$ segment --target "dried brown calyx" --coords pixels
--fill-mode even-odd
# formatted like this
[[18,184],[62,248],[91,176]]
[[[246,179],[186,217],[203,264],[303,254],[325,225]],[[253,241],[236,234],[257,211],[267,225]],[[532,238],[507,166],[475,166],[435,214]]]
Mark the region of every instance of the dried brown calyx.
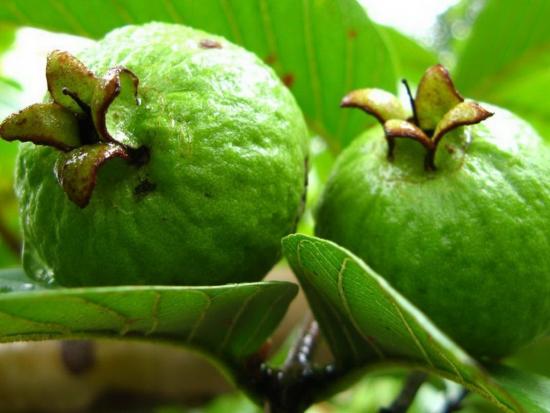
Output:
[[[71,201],[83,208],[88,205],[96,183],[97,172],[101,166],[111,159],[120,158],[133,162],[143,161],[143,151],[135,137],[123,132],[127,111],[133,110],[140,104],[137,93],[139,81],[135,74],[123,67],[116,67],[109,70],[104,77],[98,78],[81,62],[69,53],[61,51],[53,51],[48,56],[46,70],[47,85],[52,102],[34,104],[6,118],[0,125],[0,136],[7,141],[17,140],[51,147],[61,151],[55,170],[59,182]],[[118,116],[112,116],[114,106]]]
[[382,124],[388,144],[388,159],[393,159],[396,138],[405,138],[415,140],[426,149],[425,169],[432,171],[436,169],[435,156],[438,146],[445,134],[461,126],[476,124],[493,115],[475,102],[467,101],[458,93],[446,69],[441,65],[436,65],[431,67],[426,71],[419,84],[415,98],[409,92],[413,114],[412,118],[408,117],[406,111],[398,98],[391,93],[378,89],[362,89],[353,91],[344,97],[341,103],[341,107],[349,107],[361,109],[373,116]]

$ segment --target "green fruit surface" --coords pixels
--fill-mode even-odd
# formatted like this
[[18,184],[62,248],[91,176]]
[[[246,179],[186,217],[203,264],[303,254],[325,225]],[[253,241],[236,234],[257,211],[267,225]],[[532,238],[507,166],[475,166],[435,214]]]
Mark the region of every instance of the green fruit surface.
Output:
[[440,328],[474,356],[496,358],[507,355],[546,331],[550,325],[550,157],[547,149],[530,127],[506,111],[492,108],[497,114],[481,124],[460,129],[444,138],[436,156],[437,171],[425,172],[423,166],[424,150],[417,142],[397,140],[394,162],[387,159],[387,144],[380,129],[367,132],[356,140],[339,158],[317,210],[317,235],[333,240],[355,253],[429,316]]
[[[100,171],[90,204],[84,210],[71,203],[53,175],[59,152],[51,148],[22,144],[18,160],[16,189],[20,200],[24,239],[24,267],[31,276],[69,286],[131,284],[182,285],[205,285],[258,280],[273,266],[280,254],[280,239],[294,229],[302,209],[308,132],[296,101],[272,71],[253,55],[219,37],[179,25],[153,23],[142,26],[128,26],[112,32],[96,45],[77,56],[97,75],[102,77],[110,67],[125,66],[139,77],[140,107],[113,105],[111,116],[120,120],[120,130],[110,130],[111,134],[124,133],[149,149],[150,161],[138,168],[118,159],[107,162]],[[204,48],[200,44],[205,39],[219,42],[222,48]]]

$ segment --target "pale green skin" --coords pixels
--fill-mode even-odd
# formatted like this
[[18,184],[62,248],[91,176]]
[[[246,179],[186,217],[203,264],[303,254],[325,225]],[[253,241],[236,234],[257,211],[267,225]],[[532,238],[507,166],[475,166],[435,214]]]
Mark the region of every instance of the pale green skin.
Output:
[[[474,356],[499,358],[509,354],[549,329],[550,320],[550,156],[537,135],[523,122],[503,110],[492,108],[497,114],[482,124],[464,128],[444,139],[436,157],[437,172],[430,173],[423,170],[423,148],[416,142],[400,140],[396,146],[394,163],[387,160],[387,145],[380,128],[362,135],[339,158],[317,210],[317,234],[350,249],[421,309],[446,333]],[[444,144],[453,146],[455,153],[451,155]]]
[[[114,31],[92,48],[77,56],[100,77],[111,67],[121,65],[133,71],[140,80],[139,93],[142,103],[138,108],[114,106],[126,121],[122,131],[131,134],[150,150],[150,161],[139,169],[119,159],[108,162],[101,170],[89,205],[82,210],[69,200],[54,177],[54,167],[59,151],[23,143],[18,160],[16,189],[20,200],[24,237],[24,267],[31,276],[68,286],[149,284],[162,285],[206,285],[260,280],[280,257],[280,238],[293,231],[303,208],[308,132],[301,113],[292,95],[271,70],[253,55],[219,37],[182,26],[155,23],[142,26],[130,26]],[[156,185],[155,190],[141,196],[135,196],[134,190],[145,179]],[[216,40],[224,46],[220,49],[198,47],[203,39]]]

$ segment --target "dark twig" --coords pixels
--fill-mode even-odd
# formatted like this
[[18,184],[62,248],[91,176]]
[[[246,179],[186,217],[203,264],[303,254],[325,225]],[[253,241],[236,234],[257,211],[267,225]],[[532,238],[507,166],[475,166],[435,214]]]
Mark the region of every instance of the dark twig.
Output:
[[463,388],[457,396],[447,401],[442,411],[442,413],[450,413],[455,412],[461,410],[462,406],[462,403],[467,396],[468,396],[469,392],[468,390]]
[[309,367],[315,352],[318,340],[319,332],[319,327],[317,321],[314,320],[310,313],[305,319],[303,328],[300,336],[288,353],[286,360],[283,367],[283,371],[288,371],[292,369]]
[[19,238],[7,227],[4,221],[0,215],[0,239],[4,241],[6,245],[15,255],[19,257],[21,252],[21,242]]
[[423,372],[412,372],[407,379],[402,390],[389,408],[380,408],[379,413],[405,413],[409,408],[413,402],[420,388],[427,378],[427,374]]
[[247,362],[240,380],[241,385],[258,399],[264,401],[264,413],[303,413],[309,406],[315,402],[316,398],[325,391],[329,385],[340,377],[341,372],[332,365],[322,366],[314,366],[313,359],[319,336],[319,328],[317,322],[309,314],[304,321],[304,326],[299,337],[290,350],[285,362],[281,368],[273,368],[267,365],[261,357],[253,357]]

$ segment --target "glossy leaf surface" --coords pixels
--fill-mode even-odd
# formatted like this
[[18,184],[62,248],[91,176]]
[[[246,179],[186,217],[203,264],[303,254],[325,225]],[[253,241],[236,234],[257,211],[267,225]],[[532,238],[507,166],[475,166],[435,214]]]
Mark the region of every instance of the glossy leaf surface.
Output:
[[[550,400],[544,401],[544,391],[550,383],[548,379],[526,375],[523,379],[501,367],[495,367],[492,375],[448,338],[423,314],[361,260],[343,248],[329,241],[298,234],[289,236],[283,240],[284,253],[300,282],[333,352],[338,363],[344,366],[369,366],[381,364],[403,364],[432,372],[455,381],[480,394],[506,412],[550,412]],[[527,377],[536,382],[538,386],[529,386]]]
[[207,287],[135,286],[59,289],[28,291],[36,288],[20,270],[2,270],[0,274],[0,291],[8,291],[0,295],[0,342],[31,340],[58,339],[83,336],[88,337],[137,338],[165,341],[194,347],[230,364],[257,351],[277,326],[297,291],[297,286],[282,282],[266,282]]
[[123,25],[157,21],[181,23],[220,35],[254,52],[272,67],[295,95],[311,127],[326,139],[336,152],[374,122],[358,113],[339,110],[338,106],[343,96],[351,90],[368,87],[376,87],[395,92],[396,80],[393,59],[380,35],[360,5],[354,0],[313,1],[275,0],[246,1],[234,0],[192,0],[173,2],[138,2],[130,0],[88,1],[84,2],[65,0],[9,0],[7,6],[0,8],[0,22],[28,25],[95,38],[99,38],[112,29]]
[[525,4],[510,0],[489,0],[472,27],[472,32],[458,57],[458,61],[453,77],[459,90],[466,96],[496,104],[511,110],[526,118],[536,127],[543,136],[550,140],[550,101],[547,96],[550,88],[550,3],[546,0],[533,0]]

